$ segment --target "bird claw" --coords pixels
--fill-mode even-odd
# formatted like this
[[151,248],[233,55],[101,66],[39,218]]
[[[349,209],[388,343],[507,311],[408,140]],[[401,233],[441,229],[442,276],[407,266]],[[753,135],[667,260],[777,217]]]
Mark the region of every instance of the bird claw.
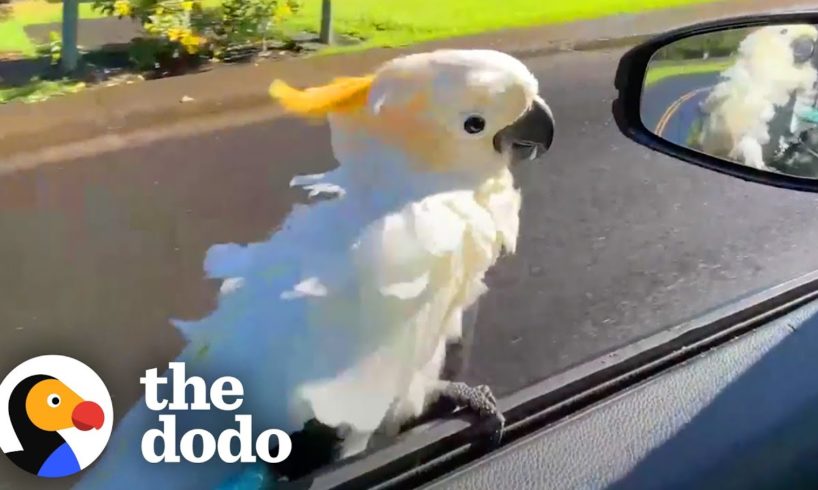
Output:
[[497,401],[490,388],[486,385],[470,386],[461,382],[450,382],[443,389],[441,395],[459,406],[463,406],[473,411],[483,420],[488,419],[493,420],[495,427],[491,435],[491,440],[492,444],[499,444],[501,440],[505,424],[505,419],[497,405]]

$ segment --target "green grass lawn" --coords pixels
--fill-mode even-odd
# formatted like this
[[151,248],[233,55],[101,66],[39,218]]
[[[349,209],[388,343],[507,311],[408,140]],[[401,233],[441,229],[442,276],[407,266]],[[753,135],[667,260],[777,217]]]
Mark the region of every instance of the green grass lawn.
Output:
[[[29,56],[34,55],[36,46],[30,41],[23,28],[28,25],[60,22],[62,17],[62,3],[50,3],[40,0],[28,0],[15,3],[12,18],[0,22],[0,53],[18,53]],[[80,18],[85,19],[102,18],[103,14],[93,11],[90,3],[80,3]]]
[[[26,0],[14,4],[14,10],[13,19],[25,25],[60,22],[62,18],[62,3],[51,3],[40,0]],[[84,19],[88,19],[104,17],[104,15],[93,10],[91,3],[80,3],[79,8],[80,18]]]
[[730,66],[732,62],[732,58],[719,58],[719,59],[684,61],[665,61],[654,63],[648,69],[645,77],[644,86],[650,86],[667,78],[685,75],[720,72]]
[[35,54],[35,46],[29,39],[24,30],[22,24],[15,20],[7,20],[0,22],[0,53],[19,53],[27,56],[31,56]]

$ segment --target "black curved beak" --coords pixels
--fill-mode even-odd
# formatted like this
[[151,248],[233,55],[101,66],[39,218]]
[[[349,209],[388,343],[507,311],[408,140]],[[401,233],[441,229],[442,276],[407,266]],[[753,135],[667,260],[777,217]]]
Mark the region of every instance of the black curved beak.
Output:
[[512,155],[512,163],[528,160],[534,160],[548,151],[553,141],[555,129],[553,114],[547,104],[541,98],[536,98],[533,104],[512,124],[499,131],[494,137],[493,143],[496,151],[500,153],[510,151]]
[[813,59],[816,50],[815,45],[816,41],[807,36],[801,36],[793,41],[791,44],[795,63],[800,64],[805,63]]

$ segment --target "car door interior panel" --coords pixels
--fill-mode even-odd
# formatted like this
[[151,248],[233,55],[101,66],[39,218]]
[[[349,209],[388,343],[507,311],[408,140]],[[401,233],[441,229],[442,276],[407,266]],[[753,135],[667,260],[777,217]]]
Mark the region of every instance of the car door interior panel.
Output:
[[818,385],[815,374],[818,366],[818,302],[813,302],[750,333],[676,367],[559,424],[539,432],[439,480],[425,488],[474,490],[486,488],[575,489],[605,488],[619,490],[632,489],[818,488],[818,437]]

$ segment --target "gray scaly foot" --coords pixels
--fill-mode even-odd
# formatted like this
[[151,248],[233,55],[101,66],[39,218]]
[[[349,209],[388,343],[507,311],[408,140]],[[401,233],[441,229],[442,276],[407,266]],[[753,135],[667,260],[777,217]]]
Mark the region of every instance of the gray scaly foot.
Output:
[[474,412],[482,419],[490,419],[494,421],[496,426],[492,434],[491,442],[495,444],[499,443],[501,439],[505,424],[505,418],[498,408],[496,399],[488,386],[484,385],[474,386],[470,386],[462,382],[447,382],[443,387],[441,391],[441,397],[445,398],[459,406],[468,408]]

